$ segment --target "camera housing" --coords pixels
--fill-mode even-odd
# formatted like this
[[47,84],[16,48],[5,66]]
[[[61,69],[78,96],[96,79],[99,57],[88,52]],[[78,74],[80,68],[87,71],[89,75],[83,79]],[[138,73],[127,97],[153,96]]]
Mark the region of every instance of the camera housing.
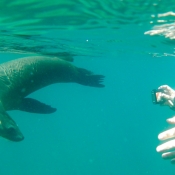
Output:
[[153,89],[151,92],[152,100],[153,104],[162,104],[166,101],[165,100],[157,101],[157,97],[158,93],[163,92],[165,92],[161,89]]

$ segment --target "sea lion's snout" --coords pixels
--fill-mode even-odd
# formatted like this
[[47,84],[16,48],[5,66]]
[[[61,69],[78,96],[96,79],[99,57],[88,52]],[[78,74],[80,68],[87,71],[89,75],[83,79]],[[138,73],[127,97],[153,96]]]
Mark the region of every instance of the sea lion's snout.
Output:
[[6,138],[12,141],[18,142],[23,140],[24,138],[23,134],[21,133],[18,127],[17,128],[11,125],[12,126],[9,126],[6,130]]
[[17,142],[21,141],[25,138],[24,137],[19,128],[13,119],[5,112],[0,112],[0,136],[1,136],[9,140]]
[[0,129],[0,135],[5,138],[11,141],[18,142],[23,140],[24,138],[23,134],[22,134],[17,125],[13,125],[9,124],[11,125],[5,125],[7,126],[2,129]]

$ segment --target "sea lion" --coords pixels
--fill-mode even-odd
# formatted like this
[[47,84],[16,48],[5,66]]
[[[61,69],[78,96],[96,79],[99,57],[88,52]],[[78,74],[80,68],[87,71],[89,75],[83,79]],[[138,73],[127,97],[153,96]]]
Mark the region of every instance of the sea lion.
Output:
[[4,63],[0,65],[0,136],[1,136],[12,141],[20,141],[24,139],[24,137],[14,120],[10,117],[6,111],[11,110],[20,110],[28,112],[38,113],[42,113],[44,114],[48,113],[52,113],[56,111],[56,109],[50,106],[33,99],[25,97],[35,91],[51,84],[58,83],[67,83],[72,82],[80,84],[87,86],[98,87],[104,87],[102,83],[104,76],[102,75],[95,75],[91,72],[83,68],[79,68],[64,60],[63,59],[40,56],[36,56],[34,57],[29,57],[21,58]]

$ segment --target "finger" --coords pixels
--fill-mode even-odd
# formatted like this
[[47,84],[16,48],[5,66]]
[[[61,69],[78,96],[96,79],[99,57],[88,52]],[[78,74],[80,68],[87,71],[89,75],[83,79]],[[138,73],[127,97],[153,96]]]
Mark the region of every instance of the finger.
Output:
[[156,148],[156,151],[159,152],[167,151],[171,149],[175,148],[175,140],[171,140],[167,142],[160,145]]
[[175,116],[166,120],[169,124],[175,124]]
[[163,85],[161,86],[157,89],[161,89],[164,90],[164,91],[169,93],[173,93],[174,91],[172,88],[167,85]]
[[158,102],[162,101],[164,99],[170,99],[170,96],[161,92],[157,92],[156,94],[156,98]]
[[160,92],[161,93],[156,93],[156,97],[158,102],[161,102],[160,105],[163,106],[167,105],[171,107],[175,106],[174,105],[172,101],[172,97],[171,96]]
[[164,140],[175,137],[175,127],[173,128],[172,128],[163,132],[158,135],[158,139],[160,140]]
[[166,91],[168,87],[168,85],[163,85],[157,88],[164,91]]
[[161,97],[162,97],[161,92],[157,92],[156,94],[156,98],[158,102],[162,100]]
[[172,101],[170,100],[167,101],[167,102],[170,107],[174,107],[174,105]]
[[[174,101],[174,97],[171,96],[166,94],[161,93],[161,96],[160,94],[159,99],[163,99],[166,100],[164,104],[165,105],[167,105],[171,107],[174,107],[174,103],[171,101]],[[159,101],[160,101],[161,100],[159,100]]]
[[170,100],[168,100],[163,103],[162,102],[161,100],[157,101],[159,100],[156,101],[160,102],[161,101],[160,106],[169,106],[170,108],[174,107],[174,103]]
[[171,159],[175,158],[175,152],[174,151],[172,152],[167,152],[162,154],[162,158],[165,159]]
[[168,101],[163,102],[165,103],[160,103],[160,106],[169,106],[169,105]]
[[159,98],[160,98],[163,99],[161,98],[168,100],[172,100],[172,97],[169,95],[162,93],[161,94]]

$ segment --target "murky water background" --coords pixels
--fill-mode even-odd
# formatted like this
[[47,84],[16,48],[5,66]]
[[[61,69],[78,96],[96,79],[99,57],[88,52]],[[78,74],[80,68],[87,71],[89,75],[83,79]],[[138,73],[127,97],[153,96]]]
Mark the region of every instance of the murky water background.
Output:
[[162,160],[160,155],[156,153],[155,149],[159,142],[157,138],[158,133],[168,127],[164,120],[175,113],[167,108],[156,106],[151,103],[151,90],[163,84],[168,84],[175,88],[174,75],[174,42],[173,38],[174,30],[174,14],[169,12],[173,11],[174,0],[148,1],[135,0],[119,1],[88,1],[84,0],[64,1],[46,1],[35,0],[17,1],[1,0],[0,5],[1,26],[0,31],[0,41],[1,63],[24,56],[41,55],[54,56],[69,59],[74,59],[74,65],[91,70],[95,73],[106,75],[104,83],[106,87],[101,89],[82,86],[77,84],[56,84],[45,88],[30,95],[30,96],[58,109],[56,113],[48,115],[32,114],[19,111],[9,111],[10,116],[16,121],[24,134],[25,140],[19,143],[14,143],[1,138],[0,143],[1,162],[0,167],[0,174],[5,175],[11,174],[18,175],[22,174],[65,175],[94,175],[98,174],[105,175],[126,175],[130,174],[139,175],[158,175],[174,174],[174,167],[167,161]]

